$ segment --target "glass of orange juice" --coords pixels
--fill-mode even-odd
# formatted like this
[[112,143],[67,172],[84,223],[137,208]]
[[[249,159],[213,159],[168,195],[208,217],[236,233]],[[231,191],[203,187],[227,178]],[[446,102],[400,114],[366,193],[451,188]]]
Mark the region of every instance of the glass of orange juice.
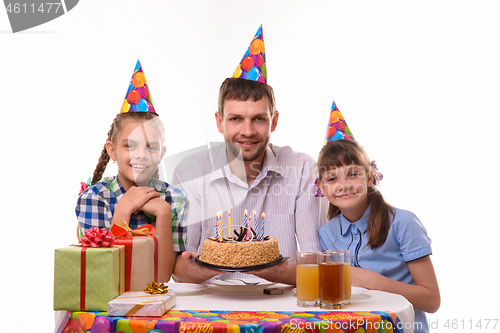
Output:
[[297,304],[299,306],[307,307],[318,306],[319,298],[319,282],[318,251],[297,251],[296,274],[296,282]]
[[[345,253],[344,254],[344,299],[343,304],[346,305],[350,304],[351,296],[351,251],[349,250],[344,250],[341,249],[337,250],[333,250],[333,251],[337,251]],[[331,250],[324,251],[327,252],[331,251]]]

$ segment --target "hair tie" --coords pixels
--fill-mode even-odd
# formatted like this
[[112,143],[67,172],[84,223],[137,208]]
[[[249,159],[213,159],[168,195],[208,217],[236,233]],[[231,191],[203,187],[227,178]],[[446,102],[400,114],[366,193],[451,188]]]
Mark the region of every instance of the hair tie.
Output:
[[320,180],[318,177],[315,181],[315,194],[314,192],[315,197],[324,197],[324,196],[321,191],[319,184],[320,184]]
[[380,172],[379,171],[377,167],[376,162],[377,161],[373,160],[371,162],[372,169],[374,170],[374,177],[373,184],[375,185],[379,185],[381,180],[383,179],[383,174]]

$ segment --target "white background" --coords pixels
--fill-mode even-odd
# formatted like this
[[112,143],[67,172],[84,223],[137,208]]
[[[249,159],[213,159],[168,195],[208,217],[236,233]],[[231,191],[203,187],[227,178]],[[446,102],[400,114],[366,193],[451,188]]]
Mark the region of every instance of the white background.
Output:
[[[213,121],[219,87],[224,78],[231,76],[259,25],[263,23],[269,83],[275,90],[280,119],[271,141],[279,145],[289,145],[316,158],[322,143],[333,98],[357,139],[367,150],[385,176],[380,188],[389,203],[415,212],[424,223],[433,241],[433,260],[441,290],[442,308],[428,318],[444,332],[446,320],[457,320],[459,328],[477,324],[479,319],[500,318],[498,278],[494,273],[499,262],[496,240],[498,233],[499,130],[498,126],[500,75],[500,4],[496,1],[206,1],[109,1],[83,0],[71,11],[55,21],[12,35],[6,12],[0,9],[0,80],[1,144],[1,213],[2,331],[12,332],[24,322],[53,331],[53,249],[74,243],[76,220],[74,208],[80,185],[93,172],[112,120],[119,111],[137,58],[141,60],[157,110],[167,127],[167,156],[222,138]],[[116,172],[110,165],[110,176]]]

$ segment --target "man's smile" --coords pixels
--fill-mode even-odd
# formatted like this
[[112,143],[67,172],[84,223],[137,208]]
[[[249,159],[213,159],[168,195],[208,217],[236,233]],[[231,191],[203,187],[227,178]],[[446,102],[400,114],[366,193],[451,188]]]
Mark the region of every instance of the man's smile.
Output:
[[251,148],[255,145],[259,143],[259,141],[251,140],[236,140],[236,141],[241,147],[246,148]]

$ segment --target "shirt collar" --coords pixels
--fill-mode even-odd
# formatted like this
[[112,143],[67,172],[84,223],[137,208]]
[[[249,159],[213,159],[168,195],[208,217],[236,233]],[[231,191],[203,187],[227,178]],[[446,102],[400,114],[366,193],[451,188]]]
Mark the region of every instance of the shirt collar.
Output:
[[147,186],[154,188],[156,192],[161,193],[166,193],[167,191],[167,187],[168,187],[167,183],[158,179],[154,178],[150,178],[149,185]]
[[[110,189],[113,193],[117,203],[126,192],[121,184],[118,179],[118,176],[117,176],[113,178],[107,178],[105,179],[111,183],[109,183]],[[154,188],[156,192],[162,193],[166,193],[166,183],[153,178],[150,178],[148,186]],[[150,219],[154,221],[156,217],[154,215],[144,212],[145,215]]]
[[279,164],[277,160],[276,156],[273,150],[272,149],[272,144],[269,144],[266,148],[266,153],[265,158],[263,163],[263,167],[261,173],[265,176],[270,171],[274,172],[282,176],[283,176],[283,169]]
[[125,193],[125,191],[118,179],[118,176],[113,176],[115,177],[109,177],[105,178],[109,183],[109,187],[111,191],[112,191],[116,199],[118,202]]
[[367,229],[371,205],[370,204],[362,216],[358,221],[354,222],[350,222],[341,212],[340,217],[341,234],[344,235],[352,228],[354,227],[358,228],[363,234]]
[[[213,152],[214,165],[218,165],[219,168],[211,172],[209,176],[209,182],[219,179],[224,178],[224,177],[236,183],[243,182],[235,176],[231,170],[227,157],[226,149],[226,145],[224,144],[216,148],[216,151]],[[279,164],[275,155],[272,149],[272,144],[269,144],[266,148],[266,152],[263,163],[262,169],[256,179],[254,183],[257,184],[259,183],[261,179],[267,176],[268,172],[274,172],[283,176],[283,168]],[[220,162],[215,164],[215,161]]]
[[[114,194],[117,201],[121,199],[121,198],[125,193],[126,192],[119,180],[117,176],[113,177],[106,177],[106,179],[109,183],[109,186],[111,190]],[[150,179],[148,185],[148,187],[154,188],[156,192],[161,193],[165,193],[167,189],[166,183],[157,179],[151,178]]]

